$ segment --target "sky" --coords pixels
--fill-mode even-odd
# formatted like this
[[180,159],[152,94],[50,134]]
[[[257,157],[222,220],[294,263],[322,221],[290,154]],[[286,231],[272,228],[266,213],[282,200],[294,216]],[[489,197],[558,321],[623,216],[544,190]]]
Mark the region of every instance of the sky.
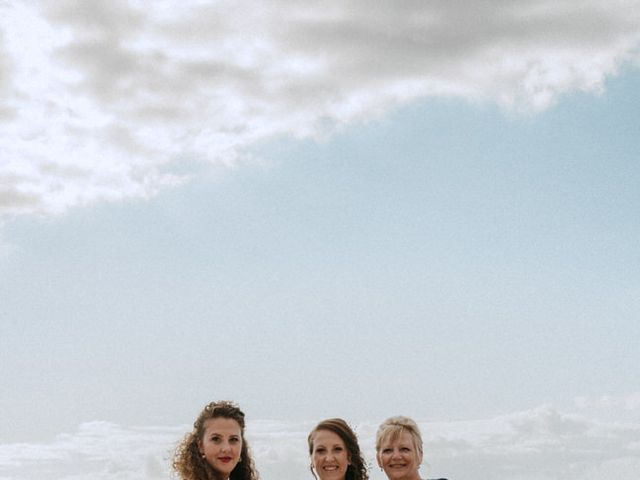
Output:
[[0,1],[0,476],[0,480],[169,479],[171,453],[205,403],[220,399],[236,400],[247,414],[247,437],[263,480],[309,478],[306,435],[319,420],[342,416],[356,429],[374,480],[384,480],[374,461],[374,430],[388,415],[409,415],[421,425],[426,446],[422,478],[521,480],[636,480],[640,465],[640,321],[640,1],[324,1],[296,5],[280,1]]

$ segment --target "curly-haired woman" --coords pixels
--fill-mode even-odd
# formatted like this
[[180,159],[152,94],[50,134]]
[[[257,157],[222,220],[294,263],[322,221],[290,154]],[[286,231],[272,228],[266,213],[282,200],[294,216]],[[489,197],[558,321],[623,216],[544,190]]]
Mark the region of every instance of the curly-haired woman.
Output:
[[188,433],[176,449],[173,461],[173,467],[181,480],[259,480],[244,435],[245,425],[244,414],[236,404],[228,401],[210,402],[201,412],[194,423],[193,430]]

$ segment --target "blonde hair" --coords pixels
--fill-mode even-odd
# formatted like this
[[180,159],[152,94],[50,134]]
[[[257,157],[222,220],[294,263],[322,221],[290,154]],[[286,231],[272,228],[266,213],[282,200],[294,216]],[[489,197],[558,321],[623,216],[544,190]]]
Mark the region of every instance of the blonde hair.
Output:
[[376,452],[379,453],[381,448],[382,443],[388,442],[392,442],[398,439],[403,432],[406,431],[411,434],[414,446],[421,456],[423,452],[423,442],[419,428],[415,421],[408,417],[404,416],[392,416],[394,417],[387,418],[379,427],[376,434]]

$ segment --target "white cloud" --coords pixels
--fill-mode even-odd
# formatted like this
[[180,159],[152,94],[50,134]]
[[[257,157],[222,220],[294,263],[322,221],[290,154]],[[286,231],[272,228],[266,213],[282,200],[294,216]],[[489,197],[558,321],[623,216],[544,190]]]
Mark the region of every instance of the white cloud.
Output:
[[[482,420],[445,422],[419,422],[425,439],[425,456],[424,477],[475,478],[491,478],[497,480],[576,480],[610,478],[618,480],[635,480],[640,467],[640,423],[614,420],[604,422],[584,415],[562,412],[550,406],[542,406],[534,409]],[[80,426],[75,433],[59,435],[53,442],[45,444],[0,444],[0,480],[19,480],[45,477],[51,480],[90,479],[152,479],[169,478],[171,453],[189,427],[124,427],[104,422],[91,422]],[[308,468],[306,437],[315,422],[253,421],[248,424],[247,433],[262,479],[298,480],[302,478],[312,478]],[[376,423],[364,422],[354,425],[366,458],[373,465]],[[385,480],[376,467],[370,471],[372,480]],[[616,417],[613,405],[611,414]]]
[[74,434],[60,434],[51,444],[10,444],[0,446],[0,479],[28,479],[45,477],[52,479],[135,479],[166,478],[169,467],[169,461],[171,450],[179,440],[182,430],[177,428],[126,428],[105,422],[92,422],[81,425]]
[[279,135],[318,137],[351,122],[374,118],[403,103],[429,96],[456,96],[475,101],[493,101],[505,107],[533,111],[550,107],[562,93],[574,90],[597,91],[626,62],[636,61],[640,39],[640,1],[504,1],[397,2],[331,1],[293,5],[283,0],[218,2],[185,1],[61,0],[54,2],[4,2],[0,4],[0,95],[0,214],[51,213],[94,202],[150,197],[161,189],[187,180],[174,166],[194,162],[234,163],[257,141]]
[[[622,424],[617,421],[604,422],[582,415],[563,413],[549,406],[543,406],[532,410],[476,422],[460,422],[449,424],[424,425],[425,430],[435,439],[432,443],[430,461],[442,468],[454,478],[473,478],[473,471],[482,471],[496,479],[580,479],[602,470],[607,465],[609,470],[605,478],[630,479],[634,477],[624,475],[629,461],[640,466],[640,458],[635,450],[634,442],[640,432],[640,424]],[[618,463],[623,470],[617,470]]]
[[576,406],[585,409],[589,408],[606,409],[614,408],[640,412],[640,391],[625,395],[606,395],[598,397],[579,397],[575,399]]

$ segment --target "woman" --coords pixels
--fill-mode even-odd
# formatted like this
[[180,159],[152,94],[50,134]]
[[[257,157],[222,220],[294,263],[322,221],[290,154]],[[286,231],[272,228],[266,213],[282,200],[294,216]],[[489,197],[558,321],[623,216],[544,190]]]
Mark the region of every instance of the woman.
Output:
[[182,480],[259,480],[244,435],[245,425],[244,414],[235,403],[225,401],[209,403],[199,415],[194,423],[193,430],[187,434],[176,450],[173,461],[173,468]]
[[420,431],[417,425],[412,419],[402,416],[396,416],[386,419],[379,427],[376,434],[376,455],[377,463],[385,473],[389,480],[420,480],[419,470],[423,457],[423,445]]
[[368,480],[367,468],[360,451],[356,435],[343,419],[337,418],[323,420],[311,431],[308,437],[309,453],[311,461],[311,471],[316,480]]

